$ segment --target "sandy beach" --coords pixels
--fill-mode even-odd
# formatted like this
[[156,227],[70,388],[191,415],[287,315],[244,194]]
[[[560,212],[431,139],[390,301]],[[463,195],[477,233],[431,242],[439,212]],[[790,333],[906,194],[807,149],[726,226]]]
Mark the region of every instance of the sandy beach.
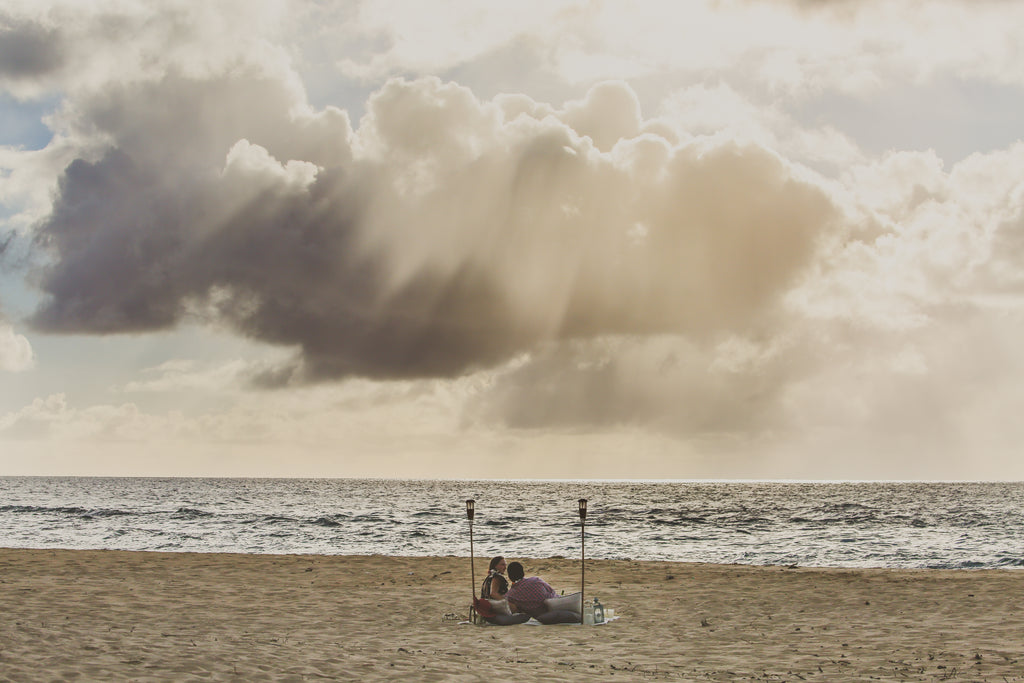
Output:
[[[597,676],[626,680],[739,680],[818,681],[916,680],[1024,681],[1024,617],[1019,604],[1024,574],[1016,571],[852,570],[588,560],[586,589],[622,618],[602,626],[478,626],[459,624],[467,617],[471,586],[468,557],[291,556],[0,549],[0,681],[172,681],[205,680],[260,681],[349,680],[580,680]],[[561,590],[579,590],[579,560],[514,558]],[[487,559],[477,557],[477,580],[481,580]]]

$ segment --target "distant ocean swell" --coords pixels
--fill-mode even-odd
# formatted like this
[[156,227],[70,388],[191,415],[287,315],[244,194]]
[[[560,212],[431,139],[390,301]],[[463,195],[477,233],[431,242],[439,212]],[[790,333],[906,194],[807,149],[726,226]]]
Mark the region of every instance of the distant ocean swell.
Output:
[[710,483],[336,480],[69,478],[0,478],[0,545],[8,547],[77,548],[211,552],[426,555],[468,555],[468,527],[463,500],[476,498],[475,543],[479,555],[542,556],[579,554],[578,497],[590,499],[586,540],[588,557],[728,563],[852,567],[1016,568],[1024,566],[1024,548],[1018,532],[1024,522],[1024,483]]

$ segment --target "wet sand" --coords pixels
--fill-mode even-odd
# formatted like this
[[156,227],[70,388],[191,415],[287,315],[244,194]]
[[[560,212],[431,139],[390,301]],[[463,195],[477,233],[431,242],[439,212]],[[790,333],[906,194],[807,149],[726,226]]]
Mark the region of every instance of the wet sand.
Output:
[[[597,677],[619,680],[928,681],[1024,681],[1024,616],[1020,607],[1024,572],[1008,570],[847,570],[619,561],[587,561],[585,589],[622,618],[602,626],[478,626],[459,624],[467,618],[471,587],[468,557],[299,556],[0,549],[0,681],[106,681],[503,680],[574,681]],[[579,560],[514,558],[567,594],[580,588]],[[477,558],[476,579],[482,581],[487,559]]]

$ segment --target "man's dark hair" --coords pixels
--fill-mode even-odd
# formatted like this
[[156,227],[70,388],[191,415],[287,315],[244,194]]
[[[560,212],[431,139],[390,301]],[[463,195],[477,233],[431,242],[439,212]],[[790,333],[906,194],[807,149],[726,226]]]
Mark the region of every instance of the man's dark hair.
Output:
[[507,565],[507,572],[508,576],[513,582],[521,580],[524,576],[524,570],[522,565],[518,562],[513,562]]

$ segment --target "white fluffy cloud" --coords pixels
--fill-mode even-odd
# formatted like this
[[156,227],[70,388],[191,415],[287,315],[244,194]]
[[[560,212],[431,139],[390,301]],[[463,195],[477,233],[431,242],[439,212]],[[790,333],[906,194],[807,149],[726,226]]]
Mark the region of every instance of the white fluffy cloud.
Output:
[[49,438],[70,441],[81,439],[125,440],[140,441],[151,438],[160,421],[141,413],[134,404],[127,403],[119,405],[96,405],[80,410],[69,405],[65,394],[54,394],[42,399],[37,399],[20,410],[0,416],[0,433],[6,438],[15,440]]
[[742,1],[687,3],[659,7],[630,3],[594,3],[566,0],[559,2],[525,3],[479,10],[456,2],[447,8],[410,2],[378,2],[361,5],[355,15],[347,13],[338,38],[363,35],[362,51],[354,49],[351,40],[343,42],[350,53],[341,63],[347,73],[374,80],[394,74],[443,72],[480,59],[511,44],[532,54],[521,55],[542,70],[555,72],[569,82],[586,83],[609,78],[638,78],[654,74],[723,72],[735,77],[745,73],[771,89],[802,93],[831,89],[847,92],[866,92],[892,81],[923,80],[942,72],[1023,84],[1024,65],[1011,27],[1024,18],[1024,9],[1008,3],[947,1],[829,3],[793,2],[755,3]]
[[0,318],[0,372],[18,372],[28,370],[34,366],[34,354],[29,340],[24,336],[16,333],[11,325]]

